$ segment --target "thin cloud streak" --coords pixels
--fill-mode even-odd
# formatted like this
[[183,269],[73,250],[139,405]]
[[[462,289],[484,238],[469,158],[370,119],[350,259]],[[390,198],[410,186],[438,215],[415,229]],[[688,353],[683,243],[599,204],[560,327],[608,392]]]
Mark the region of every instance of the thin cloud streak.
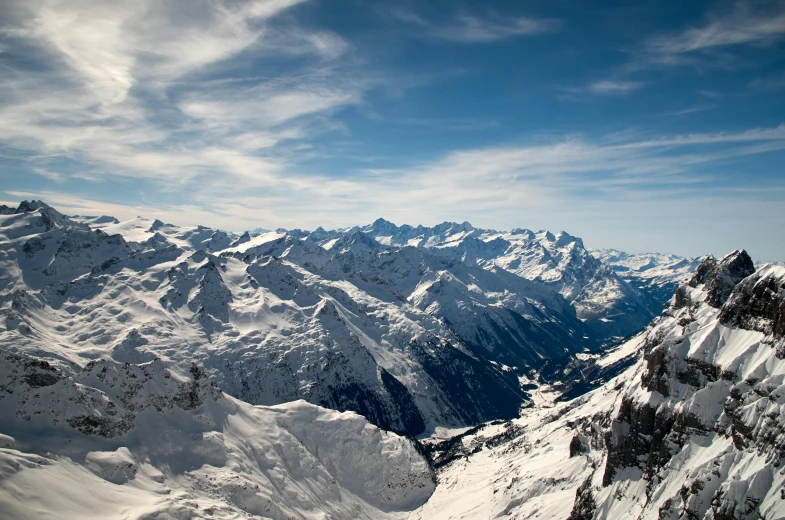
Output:
[[658,54],[667,55],[682,54],[714,48],[741,44],[762,43],[768,43],[782,38],[785,33],[785,12],[778,13],[773,15],[754,15],[740,8],[730,16],[712,21],[703,27],[691,28],[680,34],[673,36],[662,36],[651,39],[648,43],[650,51]]
[[433,39],[461,43],[486,43],[524,36],[534,36],[549,33],[558,32],[564,24],[561,20],[530,17],[524,16],[512,17],[491,13],[485,16],[466,13],[459,14],[445,21],[435,21],[426,19],[413,10],[407,10],[400,8],[389,8],[383,11],[393,18],[419,28],[422,36]]
[[728,48],[741,45],[769,45],[785,37],[785,4],[779,0],[758,2],[737,1],[729,12],[711,15],[701,26],[688,28],[678,33],[656,35],[645,40],[633,63],[629,64],[631,69],[647,68],[654,65],[662,66],[706,63],[707,59],[716,64],[723,64],[733,56],[718,52]]
[[643,83],[635,81],[616,81],[606,80],[604,81],[599,81],[589,85],[588,90],[593,93],[598,94],[627,94],[642,87]]

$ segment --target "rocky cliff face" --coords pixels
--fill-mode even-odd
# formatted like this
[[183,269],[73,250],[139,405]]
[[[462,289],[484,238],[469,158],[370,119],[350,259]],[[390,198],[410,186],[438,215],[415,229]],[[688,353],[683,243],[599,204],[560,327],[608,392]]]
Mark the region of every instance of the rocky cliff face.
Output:
[[[783,300],[780,288],[785,272],[778,268],[767,268],[756,274],[751,260],[745,251],[735,251],[717,262],[710,256],[699,268],[688,286],[680,288],[671,308],[648,335],[643,350],[643,363],[639,381],[623,394],[612,425],[604,436],[608,454],[602,484],[613,486],[623,468],[638,468],[648,483],[647,498],[652,499],[662,492],[663,474],[677,472],[694,444],[702,439],[716,446],[725,446],[723,454],[712,459],[716,474],[711,478],[708,469],[699,471],[682,487],[677,495],[667,498],[660,508],[660,518],[692,517],[741,518],[759,514],[758,508],[771,490],[773,469],[780,466],[783,455],[785,412],[782,380],[785,367],[778,352],[781,338],[773,334]],[[765,467],[751,472],[734,471],[733,464],[753,454],[760,457]]]

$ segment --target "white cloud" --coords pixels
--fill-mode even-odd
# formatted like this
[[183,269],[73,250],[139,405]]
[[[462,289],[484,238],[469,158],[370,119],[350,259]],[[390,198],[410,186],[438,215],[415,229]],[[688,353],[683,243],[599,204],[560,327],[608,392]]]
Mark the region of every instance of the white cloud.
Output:
[[[27,55],[34,67],[6,67],[4,80],[0,85],[0,143],[30,157],[30,170],[51,179],[63,180],[37,161],[42,157],[60,156],[82,163],[81,178],[96,179],[116,176],[146,179],[167,188],[181,186],[184,181],[199,178],[205,189],[229,176],[252,185],[294,186],[300,183],[284,172],[285,159],[275,147],[287,140],[304,140],[330,126],[318,121],[342,106],[359,103],[368,85],[350,81],[337,72],[343,65],[337,60],[349,47],[339,36],[325,31],[304,29],[291,20],[272,25],[272,18],[303,0],[259,0],[240,2],[225,0],[140,0],[133,2],[105,2],[94,0],[17,0],[3,6],[0,34],[9,48]],[[257,58],[269,55],[307,55],[313,59],[274,77],[232,76],[232,68],[244,65],[231,60],[243,52],[253,52]]]
[[[433,224],[446,220],[469,220],[476,225],[503,229],[517,226],[563,228],[589,239],[588,244],[599,247],[619,246],[620,235],[624,234],[624,246],[634,250],[653,249],[691,254],[718,253],[741,246],[748,247],[746,239],[750,226],[764,221],[776,227],[784,224],[780,205],[785,189],[783,184],[752,185],[742,190],[735,186],[723,186],[711,171],[711,165],[747,155],[785,150],[785,126],[732,133],[696,134],[630,141],[591,141],[575,138],[543,143],[456,150],[436,160],[404,168],[371,170],[340,178],[321,175],[288,175],[286,170],[275,170],[267,178],[263,172],[268,167],[230,149],[212,148],[189,158],[186,154],[177,155],[178,168],[198,168],[200,164],[214,164],[244,177],[240,188],[230,178],[193,191],[186,202],[161,205],[111,204],[55,192],[35,193],[6,192],[13,197],[41,197],[71,213],[105,213],[125,218],[141,213],[179,224],[203,223],[235,231],[258,227],[337,227],[369,222],[381,215],[398,223]],[[167,167],[174,159],[170,156],[146,158],[154,171]],[[775,259],[778,249],[773,246],[756,254],[765,259]],[[251,172],[261,172],[256,180]]]
[[489,18],[482,18],[470,15],[462,15],[447,24],[435,27],[432,35],[437,38],[458,42],[473,43],[489,42],[521,36],[530,36],[557,31],[562,24],[556,20],[539,19],[524,17],[503,18],[499,17]]
[[733,16],[713,21],[702,27],[689,29],[679,35],[654,38],[649,43],[651,50],[658,53],[667,54],[674,54],[687,53],[707,49],[732,45],[755,43],[764,43],[782,38],[785,33],[785,13],[780,13],[772,17],[766,16],[751,16],[745,13],[737,13]]
[[504,16],[494,13],[483,16],[473,14],[463,13],[444,21],[435,21],[427,20],[414,11],[398,8],[390,8],[383,11],[396,19],[421,28],[423,36],[430,38],[463,43],[484,43],[508,39],[523,36],[531,36],[559,31],[562,25],[562,20],[529,17],[525,16]]
[[212,93],[207,96],[196,96],[179,105],[184,113],[204,121],[207,125],[236,125],[252,121],[259,127],[274,127],[306,115],[328,111],[346,105],[359,103],[361,92],[332,85],[298,85],[288,88],[262,86],[233,92],[228,95],[221,93]]
[[640,57],[642,64],[655,64],[676,65],[694,62],[699,56],[733,46],[742,45],[768,45],[785,37],[785,5],[780,0],[771,1],[749,2],[741,1],[734,3],[730,11],[723,13],[715,13],[699,26],[689,28],[679,33],[659,35],[645,40],[643,55]]
[[[75,213],[109,213],[121,217],[144,213],[180,224],[201,223],[237,230],[247,227],[338,226],[373,220],[377,215],[410,223],[472,219],[489,226],[534,225],[522,219],[580,211],[603,213],[607,201],[634,213],[634,201],[644,206],[659,197],[694,196],[698,187],[710,186],[710,174],[696,175],[697,166],[724,159],[785,149],[785,126],[734,133],[695,134],[648,139],[588,140],[574,137],[537,143],[456,150],[434,160],[402,168],[343,172],[339,178],[301,167],[303,157],[313,157],[314,136],[336,129],[335,112],[363,104],[367,92],[387,81],[355,66],[351,45],[333,33],[300,27],[293,20],[273,17],[299,1],[221,2],[217,0],[143,0],[127,2],[16,0],[12,14],[0,16],[7,24],[0,32],[4,47],[25,52],[35,68],[6,68],[0,87],[0,145],[28,159],[29,172],[56,183],[77,177],[96,181],[114,178],[134,179],[170,204],[109,204],[56,192],[36,194]],[[480,43],[557,30],[558,21],[461,15],[439,26],[414,15],[407,22],[442,40]],[[297,57],[287,72],[264,76],[245,67],[245,58],[260,59]],[[583,87],[581,93],[622,94],[642,87],[640,82],[608,80]],[[68,159],[78,172],[60,171],[50,167],[53,157]],[[396,77],[398,85],[413,80]]]

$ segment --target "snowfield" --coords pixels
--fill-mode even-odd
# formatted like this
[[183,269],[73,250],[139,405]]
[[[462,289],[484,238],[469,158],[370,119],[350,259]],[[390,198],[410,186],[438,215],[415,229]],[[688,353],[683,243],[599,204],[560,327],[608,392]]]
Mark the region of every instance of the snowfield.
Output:
[[0,441],[0,510],[5,518],[275,518],[403,518],[397,511],[408,511],[424,502],[434,489],[432,469],[411,440],[382,430],[353,412],[336,412],[298,401],[272,407],[252,406],[223,394],[196,368],[188,379],[167,371],[159,361],[138,365],[100,363],[86,368],[75,381],[39,360],[7,354],[3,362],[3,390],[11,395],[0,400],[4,433]]
[[744,251],[698,260],[586,250],[581,240],[566,233],[480,230],[467,223],[426,227],[398,226],[383,220],[353,229],[231,234],[201,226],[186,228],[140,217],[122,223],[110,217],[68,217],[34,200],[0,213],[0,511],[2,518],[222,518],[319,519],[559,518],[572,520],[630,518],[726,520],[785,519],[785,268],[775,265],[756,266]]

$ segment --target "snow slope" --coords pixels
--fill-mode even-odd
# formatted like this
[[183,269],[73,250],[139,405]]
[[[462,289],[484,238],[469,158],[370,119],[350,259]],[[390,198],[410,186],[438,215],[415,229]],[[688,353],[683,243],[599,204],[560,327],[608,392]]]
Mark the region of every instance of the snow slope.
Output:
[[187,375],[172,372],[159,360],[136,365],[102,361],[90,364],[72,378],[40,359],[2,352],[0,408],[0,511],[5,519],[52,518],[269,518],[274,519],[357,518],[399,518],[428,498],[434,487],[430,466],[410,440],[378,429],[356,414],[335,412],[300,401],[272,407],[255,407],[223,394],[195,364]]
[[590,251],[593,256],[612,268],[618,276],[640,291],[652,296],[647,303],[655,314],[662,311],[662,301],[667,301],[680,283],[686,282],[701,262],[702,258],[686,258],[671,254],[650,253],[630,254],[621,251],[610,249]]
[[737,251],[718,261],[708,257],[688,284],[680,286],[666,312],[621,349],[639,349],[639,362],[601,387],[573,401],[526,410],[519,419],[481,426],[452,439],[433,442],[430,448],[439,467],[438,486],[430,500],[409,518],[559,518],[582,519],[641,518],[664,519],[784,519],[785,450],[785,268],[768,265],[756,270],[745,252]]
[[[664,312],[639,334],[606,350],[599,347],[629,326],[613,313],[642,317],[645,294],[587,251],[575,236],[523,230],[501,233],[475,229],[467,223],[414,228],[377,221],[371,229],[232,235],[204,227],[182,228],[140,218],[121,223],[105,217],[69,218],[35,200],[0,214],[0,497],[0,510],[7,518],[541,518],[776,519],[785,516],[782,463],[785,451],[785,269],[771,264],[756,268],[744,251],[702,261],[688,282],[679,285]],[[654,283],[680,278],[692,268],[676,262],[655,268]],[[379,428],[414,434],[436,431],[424,448],[411,439]],[[593,385],[599,388],[567,402]]]

